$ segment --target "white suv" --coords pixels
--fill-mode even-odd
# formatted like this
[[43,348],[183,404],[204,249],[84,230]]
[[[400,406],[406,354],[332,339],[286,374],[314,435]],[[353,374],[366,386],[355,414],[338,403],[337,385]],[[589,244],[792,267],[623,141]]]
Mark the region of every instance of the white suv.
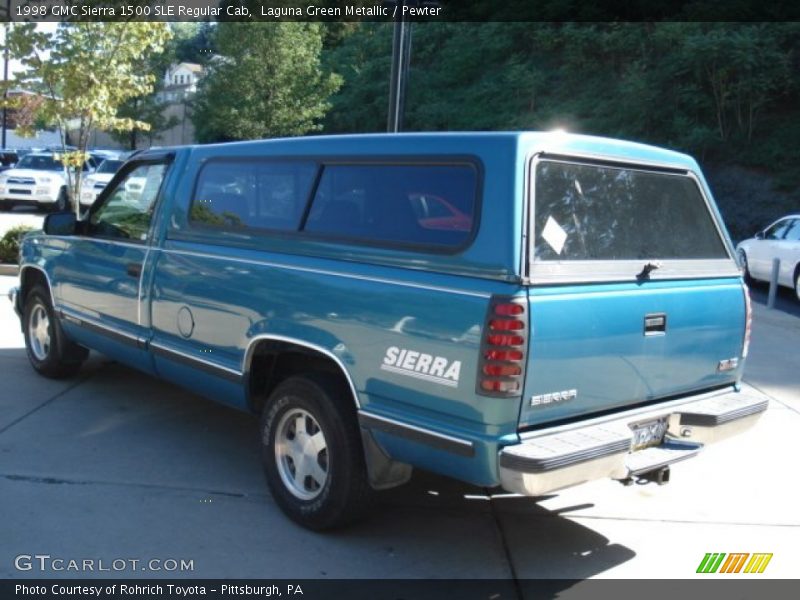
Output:
[[99,194],[106,186],[110,182],[114,175],[124,163],[124,160],[108,158],[101,162],[96,171],[84,179],[81,189],[80,199],[81,209],[92,205]]
[[66,210],[69,206],[69,198],[66,175],[63,164],[55,158],[54,153],[31,153],[20,158],[15,167],[0,173],[0,204],[10,207],[17,203],[34,204],[41,208],[45,207],[54,210]]

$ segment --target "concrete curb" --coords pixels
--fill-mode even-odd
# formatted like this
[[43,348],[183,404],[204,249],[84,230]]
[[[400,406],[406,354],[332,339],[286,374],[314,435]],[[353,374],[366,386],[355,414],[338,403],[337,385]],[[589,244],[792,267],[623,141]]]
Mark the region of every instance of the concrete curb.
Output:
[[18,265],[14,264],[0,264],[0,275],[4,275],[15,276],[19,273],[19,269]]

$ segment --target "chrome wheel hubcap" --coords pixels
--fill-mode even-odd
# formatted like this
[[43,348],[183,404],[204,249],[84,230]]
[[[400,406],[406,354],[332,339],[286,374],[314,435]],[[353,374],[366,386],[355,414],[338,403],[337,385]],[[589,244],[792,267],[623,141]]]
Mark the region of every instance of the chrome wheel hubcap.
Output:
[[278,471],[285,486],[293,495],[302,500],[311,500],[320,494],[329,476],[327,441],[317,421],[308,411],[301,409],[291,409],[281,419],[276,430],[275,445],[275,454]]
[[41,304],[37,304],[33,309],[29,318],[28,335],[31,351],[38,360],[46,360],[49,354],[51,342],[49,318],[45,309]]

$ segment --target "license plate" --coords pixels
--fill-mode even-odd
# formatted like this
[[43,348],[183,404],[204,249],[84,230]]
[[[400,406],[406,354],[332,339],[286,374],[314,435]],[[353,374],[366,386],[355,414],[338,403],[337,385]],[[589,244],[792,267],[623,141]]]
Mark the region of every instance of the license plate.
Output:
[[661,445],[664,439],[668,426],[666,417],[643,423],[632,425],[633,435],[633,450],[639,450],[650,447]]

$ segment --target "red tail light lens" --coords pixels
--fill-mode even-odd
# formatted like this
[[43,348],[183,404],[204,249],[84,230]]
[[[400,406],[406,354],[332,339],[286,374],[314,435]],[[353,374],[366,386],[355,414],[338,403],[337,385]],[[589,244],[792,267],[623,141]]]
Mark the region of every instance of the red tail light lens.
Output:
[[521,304],[511,303],[501,303],[494,306],[494,314],[501,316],[515,316],[524,314],[525,310]]
[[519,396],[522,390],[528,330],[527,300],[523,298],[493,297],[485,322],[477,385],[477,393],[484,395],[503,397]]
[[520,346],[524,344],[525,340],[524,336],[512,335],[490,335],[486,337],[490,346]]
[[515,376],[521,374],[521,366],[512,364],[485,364],[483,368],[484,374],[491,376]]
[[494,331],[516,331],[524,329],[524,322],[518,319],[494,319],[489,321],[489,328]]
[[520,361],[523,357],[522,351],[518,350],[486,350],[484,354],[484,359],[491,361]]

